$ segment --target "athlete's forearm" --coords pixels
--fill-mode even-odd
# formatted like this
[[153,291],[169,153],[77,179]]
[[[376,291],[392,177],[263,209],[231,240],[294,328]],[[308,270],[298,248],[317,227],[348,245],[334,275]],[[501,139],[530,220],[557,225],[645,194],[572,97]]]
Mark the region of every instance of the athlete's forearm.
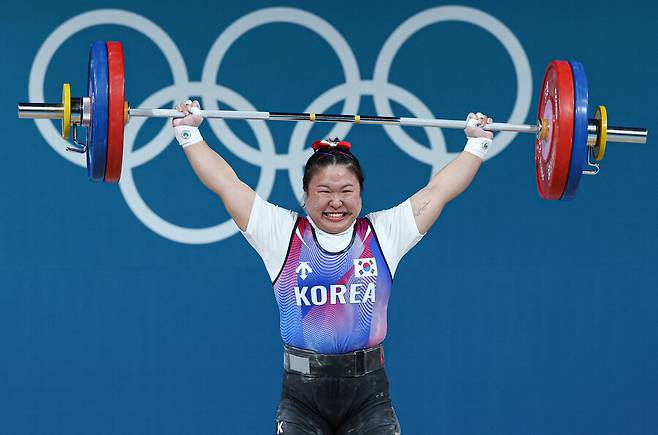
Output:
[[465,151],[461,153],[451,162],[431,178],[427,187],[433,191],[436,196],[445,203],[450,201],[460,194],[469,186],[479,169],[482,163],[482,159],[468,152]]

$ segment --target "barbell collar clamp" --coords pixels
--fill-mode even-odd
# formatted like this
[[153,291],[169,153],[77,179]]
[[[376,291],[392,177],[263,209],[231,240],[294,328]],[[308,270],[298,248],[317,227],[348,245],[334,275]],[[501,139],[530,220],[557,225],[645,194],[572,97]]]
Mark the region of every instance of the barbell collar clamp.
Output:
[[[63,119],[64,115],[64,105],[60,103],[31,103],[21,102],[18,106],[18,119]],[[91,120],[91,101],[89,97],[71,97],[71,125],[80,125],[84,127],[89,127]]]

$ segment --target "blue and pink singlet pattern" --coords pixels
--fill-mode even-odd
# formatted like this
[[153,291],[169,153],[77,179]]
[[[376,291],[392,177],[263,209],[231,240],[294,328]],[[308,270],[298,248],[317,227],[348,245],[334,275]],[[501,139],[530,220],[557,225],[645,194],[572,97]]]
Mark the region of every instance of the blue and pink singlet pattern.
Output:
[[351,244],[341,252],[331,253],[324,250],[319,246],[312,226],[308,219],[299,217],[294,228],[285,263],[273,286],[280,313],[280,331],[284,343],[297,347],[327,354],[344,353],[377,345],[385,339],[387,328],[387,306],[391,290],[392,278],[369,219],[357,218]]

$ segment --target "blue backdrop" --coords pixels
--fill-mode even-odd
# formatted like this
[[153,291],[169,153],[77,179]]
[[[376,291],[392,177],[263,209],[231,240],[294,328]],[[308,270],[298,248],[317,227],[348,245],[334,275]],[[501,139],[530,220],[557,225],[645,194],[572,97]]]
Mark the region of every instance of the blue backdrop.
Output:
[[[233,227],[221,203],[197,181],[164,120],[132,120],[127,129],[124,175],[120,186],[90,183],[78,157],[66,153],[55,123],[16,120],[15,103],[32,99],[60,100],[61,82],[71,82],[74,96],[85,93],[88,44],[95,39],[124,41],[128,98],[133,106],[168,107],[189,95],[199,98],[204,106],[272,111],[315,111],[462,119],[472,109],[492,114],[496,120],[535,123],[538,91],[546,64],[555,57],[584,63],[590,86],[590,117],[598,103],[607,105],[611,124],[656,128],[656,6],[630,3],[592,6],[584,2],[465,2],[458,7],[429,1],[238,2],[100,1],[57,3],[40,1],[7,3],[3,8],[2,108],[4,152],[0,161],[2,209],[0,221],[0,434],[273,434],[274,413],[280,389],[281,352],[276,305],[262,261]],[[401,263],[389,308],[387,362],[394,404],[405,434],[657,434],[658,370],[657,172],[652,161],[656,149],[650,134],[648,145],[610,144],[600,175],[584,178],[574,202],[542,202],[536,192],[532,135],[497,137],[492,154],[467,192],[448,206],[434,228]],[[237,122],[204,124],[202,134],[264,198],[299,211],[302,151],[313,139],[337,135],[352,141],[366,171],[365,212],[393,206],[409,196],[464,146],[462,131],[318,125]]]

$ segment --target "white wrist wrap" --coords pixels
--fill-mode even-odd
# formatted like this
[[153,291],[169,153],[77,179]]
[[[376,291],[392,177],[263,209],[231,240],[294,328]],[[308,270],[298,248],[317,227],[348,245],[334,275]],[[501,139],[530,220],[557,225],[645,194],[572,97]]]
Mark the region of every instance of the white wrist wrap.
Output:
[[198,128],[196,127],[185,125],[174,127],[175,136],[181,147],[185,148],[190,145],[196,143],[203,141],[203,137],[202,137]]
[[493,141],[490,139],[482,137],[473,138],[469,137],[465,146],[464,151],[468,152],[484,160],[487,153]]

